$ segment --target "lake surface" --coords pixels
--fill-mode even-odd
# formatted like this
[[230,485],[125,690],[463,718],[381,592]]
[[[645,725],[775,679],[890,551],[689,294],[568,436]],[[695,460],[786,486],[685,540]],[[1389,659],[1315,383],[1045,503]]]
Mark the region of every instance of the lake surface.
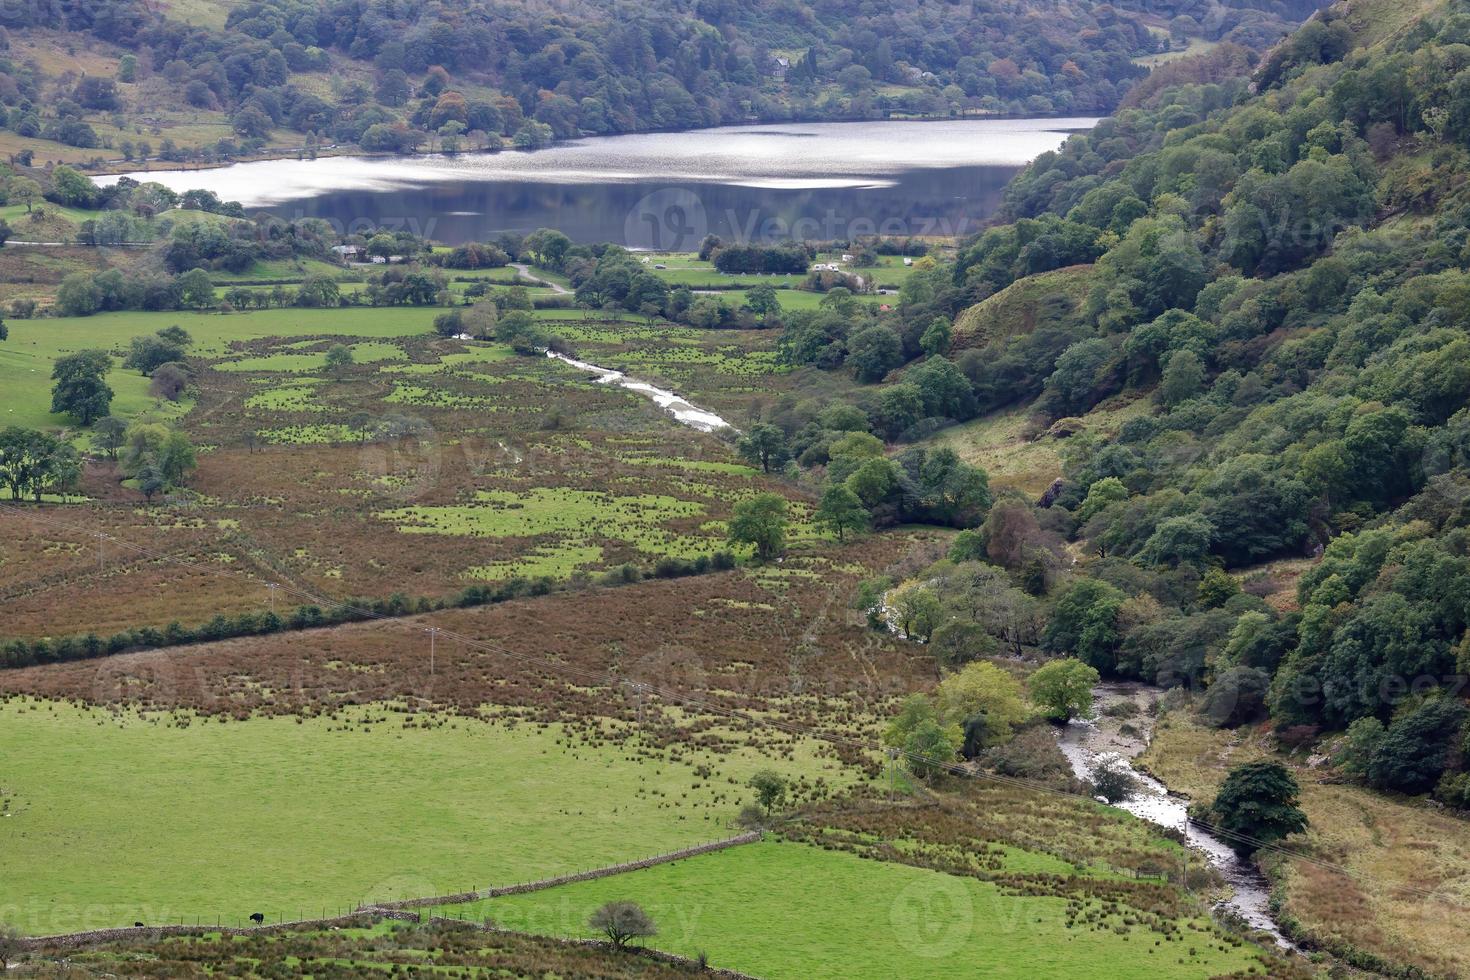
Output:
[[132,174],[136,179],[157,181],[179,191],[197,187],[288,218],[323,217],[345,232],[370,232],[378,227],[401,228],[449,243],[487,239],[499,232],[555,227],[579,241],[614,241],[634,248],[691,249],[710,231],[729,241],[773,241],[787,238],[840,239],[865,235],[966,234],[995,210],[1006,182],[1023,164],[1060,145],[1068,133],[1092,127],[1095,118],[1061,119],[789,124],[731,127],[675,133],[638,134],[571,141],[531,153],[514,151],[396,158],[337,157],[245,163],[222,168]]

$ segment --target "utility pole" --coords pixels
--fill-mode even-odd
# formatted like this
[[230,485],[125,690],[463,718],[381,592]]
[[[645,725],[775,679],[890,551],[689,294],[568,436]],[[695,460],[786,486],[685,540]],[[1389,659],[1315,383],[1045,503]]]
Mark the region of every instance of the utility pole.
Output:
[[269,610],[273,615],[275,611],[275,602],[276,592],[278,587],[277,583],[272,582],[267,584],[269,599]]
[[896,779],[896,761],[898,757],[898,749],[895,747],[890,747],[887,753],[890,785],[889,790],[889,799],[891,803],[895,798],[896,789],[895,785]]
[[99,532],[97,535],[98,559],[98,564],[99,576],[105,572],[105,544],[106,536]]
[[435,660],[437,627],[429,627],[427,630],[430,636],[430,675],[433,676],[435,669]]

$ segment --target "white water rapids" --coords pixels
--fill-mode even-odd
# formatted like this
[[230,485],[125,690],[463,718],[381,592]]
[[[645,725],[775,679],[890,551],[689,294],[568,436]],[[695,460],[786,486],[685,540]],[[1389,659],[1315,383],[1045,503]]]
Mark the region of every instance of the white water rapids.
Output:
[[[1239,914],[1252,928],[1269,933],[1282,949],[1297,949],[1281,932],[1270,911],[1270,884],[1254,865],[1240,859],[1229,845],[1188,818],[1188,800],[1172,793],[1164,783],[1131,767],[1131,758],[1139,752],[1143,743],[1107,732],[1095,722],[1078,719],[1069,723],[1059,735],[1060,746],[1078,779],[1090,780],[1100,755],[1116,754],[1128,765],[1137,785],[1135,792],[1116,806],[1146,821],[1181,832],[1191,847],[1203,853],[1234,891],[1232,897],[1221,903]],[[1103,683],[1094,688],[1094,714],[1101,719],[1106,704],[1135,699],[1140,690],[1135,686]]]
[[623,372],[603,367],[548,350],[546,356],[595,375],[597,384],[614,384],[646,396],[670,413],[680,422],[701,431],[710,432],[733,427],[717,414],[698,407],[675,393],[629,376]]

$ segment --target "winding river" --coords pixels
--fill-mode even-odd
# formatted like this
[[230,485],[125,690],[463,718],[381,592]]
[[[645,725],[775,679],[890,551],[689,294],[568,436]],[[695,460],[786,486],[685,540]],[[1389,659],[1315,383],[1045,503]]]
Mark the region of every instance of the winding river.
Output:
[[[1117,806],[1146,821],[1181,832],[1191,847],[1202,853],[1233,889],[1233,896],[1222,903],[1255,929],[1269,933],[1282,949],[1298,949],[1282,933],[1270,911],[1269,882],[1255,866],[1238,858],[1229,845],[1190,820],[1187,812],[1188,800],[1173,793],[1161,781],[1133,769],[1137,790]],[[1153,723],[1145,705],[1153,690],[1137,685],[1103,683],[1094,688],[1094,714],[1098,721],[1074,720],[1059,735],[1060,746],[1078,779],[1090,779],[1100,756],[1114,753],[1128,763],[1146,747],[1150,732],[1145,730],[1133,736],[1118,731],[1122,720],[1142,729]],[[1118,719],[1108,714],[1106,708],[1130,701],[1141,709],[1135,717]]]

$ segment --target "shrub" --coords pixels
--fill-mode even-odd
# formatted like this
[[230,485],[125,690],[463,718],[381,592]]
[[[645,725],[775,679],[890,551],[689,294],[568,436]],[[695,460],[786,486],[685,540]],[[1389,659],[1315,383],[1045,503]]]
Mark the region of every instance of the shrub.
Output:
[[1122,802],[1132,795],[1138,788],[1137,780],[1129,764],[1117,753],[1104,753],[1098,756],[1092,773],[1093,792],[1111,804]]
[[630,901],[612,901],[603,905],[590,916],[588,922],[589,926],[604,933],[616,947],[622,948],[634,939],[655,936],[657,931],[652,919],[638,904]]

